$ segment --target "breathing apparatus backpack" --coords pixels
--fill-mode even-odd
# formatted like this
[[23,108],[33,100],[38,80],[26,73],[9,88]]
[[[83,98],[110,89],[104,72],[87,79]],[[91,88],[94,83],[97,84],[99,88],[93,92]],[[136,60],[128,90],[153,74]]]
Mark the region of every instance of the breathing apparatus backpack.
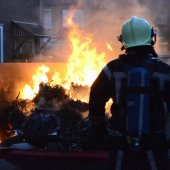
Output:
[[127,86],[126,105],[126,111],[125,109],[126,119],[127,133],[131,135],[136,137],[140,137],[143,134],[148,134],[150,131],[150,127],[149,123],[150,117],[150,96],[149,92],[150,88],[151,72],[145,68],[143,67],[134,67],[127,72]]
[[113,115],[111,119],[112,123],[110,125],[113,131],[120,131],[121,136],[126,137],[128,143],[134,146],[139,150],[141,145],[140,144],[141,140],[146,139],[150,136],[158,132],[163,132],[165,124],[165,114],[164,103],[163,99],[161,95],[162,89],[161,84],[162,82],[160,78],[161,74],[155,72],[155,68],[154,59],[150,58],[145,60],[141,64],[137,65],[130,65],[124,62],[120,58],[119,62],[121,69],[122,67],[124,71],[118,72],[113,71],[111,81],[113,78],[113,84],[115,91],[115,101],[112,106],[111,110]]

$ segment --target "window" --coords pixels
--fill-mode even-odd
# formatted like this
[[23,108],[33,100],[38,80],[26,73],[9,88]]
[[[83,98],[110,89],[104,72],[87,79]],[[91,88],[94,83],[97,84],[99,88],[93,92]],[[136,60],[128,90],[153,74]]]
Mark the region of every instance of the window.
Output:
[[52,9],[44,9],[44,13],[43,11],[44,16],[43,21],[43,25],[45,29],[51,29],[52,27]]
[[62,12],[62,16],[63,26],[64,28],[68,28],[69,26],[67,22],[67,18],[71,12],[71,15],[73,13],[74,14],[73,19],[74,22],[80,26],[83,26],[84,24],[83,20],[84,14],[83,10],[79,9],[75,10],[71,9],[63,9]]
[[4,58],[2,57],[4,57],[3,54],[4,56],[3,51],[3,25],[0,24],[0,61],[1,63],[4,62]]

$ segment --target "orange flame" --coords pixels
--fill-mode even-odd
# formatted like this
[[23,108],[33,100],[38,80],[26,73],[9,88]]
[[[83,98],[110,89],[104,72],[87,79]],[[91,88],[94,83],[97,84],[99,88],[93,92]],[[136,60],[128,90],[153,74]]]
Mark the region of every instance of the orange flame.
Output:
[[[61,78],[60,74],[58,72],[54,72],[50,85],[53,86],[57,84],[62,86],[69,91],[72,87],[72,83],[79,85],[86,86],[90,87],[93,82],[99,73],[106,63],[105,62],[105,53],[98,54],[96,49],[93,44],[92,35],[93,34],[87,34],[82,31],[74,22],[72,18],[73,14],[73,13],[68,16],[67,21],[68,25],[70,26],[70,30],[68,34],[68,37],[70,42],[72,46],[72,51],[70,55],[68,60],[67,69],[65,73],[64,78]],[[48,82],[48,78],[46,74],[48,73],[49,69],[49,68],[43,65],[41,67],[37,68],[37,70],[35,74],[32,78],[33,82],[31,86],[27,84],[25,86],[22,90],[20,96],[23,99],[33,99],[33,98],[38,92],[39,88],[39,84],[42,82],[46,83]],[[83,97],[81,96],[80,100],[82,100]],[[86,98],[86,102],[88,100],[87,96]],[[90,94],[85,94],[88,95]]]
[[97,76],[101,69],[105,64],[105,55],[104,53],[100,54],[97,53],[97,49],[93,46],[92,41],[92,35],[83,33],[79,28],[73,21],[71,17],[69,17],[68,20],[68,24],[70,25],[71,29],[68,36],[72,46],[72,52],[69,58],[67,66],[68,70],[66,78],[69,88],[71,82],[74,82],[75,84],[82,85],[86,85],[90,87],[92,83]]
[[35,75],[33,75],[32,80],[32,85],[25,84],[24,88],[21,90],[20,95],[22,99],[31,99],[29,100],[33,99],[38,92],[39,91],[39,87],[40,83],[47,83],[48,81],[47,73],[49,72],[49,68],[44,65],[43,65],[39,67],[38,67],[36,71]]

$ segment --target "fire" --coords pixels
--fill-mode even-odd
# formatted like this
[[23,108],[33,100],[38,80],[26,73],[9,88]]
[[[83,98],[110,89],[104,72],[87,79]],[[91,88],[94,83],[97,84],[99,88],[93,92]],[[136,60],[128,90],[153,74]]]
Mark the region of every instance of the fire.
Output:
[[114,103],[113,99],[110,98],[107,102],[105,106],[105,110],[108,117],[111,117],[112,115],[112,114],[110,110],[111,105]]
[[[75,85],[86,86],[90,87],[93,82],[99,73],[106,63],[105,60],[105,53],[98,54],[97,49],[94,47],[93,42],[93,35],[88,33],[84,33],[77,24],[75,24],[73,20],[73,15],[75,14],[68,15],[67,22],[70,27],[70,30],[68,34],[68,38],[72,48],[72,51],[68,58],[67,69],[63,78],[62,79],[60,75],[58,72],[54,72],[53,76],[52,77],[52,81],[50,84],[51,86],[58,85],[62,85],[65,89],[69,90],[68,91],[72,89],[72,84],[74,83]],[[26,84],[24,88],[22,89],[21,94],[21,98],[26,99],[33,99],[33,98],[38,92],[39,88],[39,84],[42,82],[47,83],[48,79],[47,74],[49,70],[49,68],[43,65],[42,66],[38,68],[35,74],[32,78],[33,82],[32,86]],[[81,97],[80,101],[81,99],[82,101],[82,95]],[[90,94],[85,94],[88,95]]]
[[39,87],[40,83],[47,83],[48,81],[47,73],[49,72],[49,68],[44,65],[43,65],[39,67],[38,67],[35,74],[32,77],[32,85],[25,84],[24,88],[21,90],[20,95],[22,99],[31,99],[29,100],[33,99],[38,92],[39,91]]
[[78,30],[78,26],[73,23],[75,22],[68,22],[71,23],[71,27],[72,29],[69,34],[69,40],[71,41],[72,47],[72,53],[69,58],[67,68],[68,66],[68,70],[66,79],[69,84],[72,82],[79,85],[84,85],[91,86],[92,83],[97,76],[102,67],[105,65],[105,60],[104,62],[105,55],[104,53],[100,54],[97,54],[97,50],[92,44],[92,36],[91,34],[85,35],[79,28]]
[[110,44],[108,42],[107,45],[106,45],[108,50],[112,52],[113,50]]

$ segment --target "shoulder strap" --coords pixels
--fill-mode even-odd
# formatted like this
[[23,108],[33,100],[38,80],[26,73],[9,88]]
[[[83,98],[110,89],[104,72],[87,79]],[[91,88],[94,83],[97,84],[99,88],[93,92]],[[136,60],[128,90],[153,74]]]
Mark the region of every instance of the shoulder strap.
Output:
[[[111,71],[111,70],[107,64],[103,69],[104,72],[110,82],[113,81],[114,83],[114,88],[113,86],[115,94],[116,102],[119,103],[120,93],[121,86],[121,82],[122,78],[126,78],[127,76],[126,71],[125,73],[124,69],[121,70],[123,71],[116,71],[118,70],[114,71]],[[120,64],[120,67],[124,68],[122,66],[122,64],[118,58],[117,60],[117,64]],[[114,78],[114,82],[113,80]]]
[[109,81],[111,81],[112,73],[108,66],[106,65],[103,69],[104,72]]

